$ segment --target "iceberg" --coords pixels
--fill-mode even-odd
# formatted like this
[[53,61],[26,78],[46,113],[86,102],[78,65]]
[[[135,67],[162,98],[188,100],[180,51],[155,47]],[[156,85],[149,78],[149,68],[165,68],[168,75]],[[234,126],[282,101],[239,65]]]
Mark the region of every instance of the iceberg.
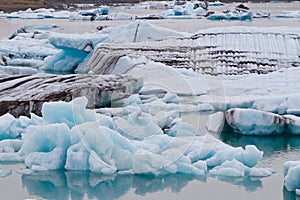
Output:
[[230,126],[241,134],[248,135],[278,135],[283,133],[285,126],[285,121],[283,117],[279,115],[267,112],[251,109],[243,109],[235,108],[233,109],[229,109],[226,113],[226,120],[229,126]]

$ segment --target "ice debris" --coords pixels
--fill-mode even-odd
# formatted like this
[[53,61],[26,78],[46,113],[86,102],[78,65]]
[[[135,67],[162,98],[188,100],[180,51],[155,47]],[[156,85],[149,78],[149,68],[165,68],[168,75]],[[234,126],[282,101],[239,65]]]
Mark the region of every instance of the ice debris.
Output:
[[0,178],[4,178],[10,175],[11,173],[12,175],[12,170],[4,170],[0,169]]
[[[86,170],[107,175],[119,172],[125,173],[148,174],[160,174],[181,173],[199,175],[210,173],[209,167],[217,167],[226,171],[226,161],[237,162],[242,166],[241,171],[247,169],[245,175],[260,175],[265,176],[269,175],[268,170],[258,172],[253,168],[261,158],[263,153],[254,146],[246,146],[245,149],[232,147],[209,135],[200,136],[192,125],[181,122],[178,113],[174,115],[167,107],[173,103],[163,103],[164,96],[143,102],[146,96],[141,97],[134,95],[123,109],[127,107],[137,107],[128,113],[122,111],[116,116],[107,116],[85,108],[88,100],[83,96],[68,103],[60,102],[44,103],[42,124],[31,121],[35,118],[23,120],[22,145],[13,149],[7,149],[24,158],[25,165],[32,170],[39,171],[59,169],[74,170]],[[155,111],[155,105],[160,106],[166,107],[159,112]],[[164,100],[173,102],[170,94]],[[12,118],[12,122],[20,120]],[[152,104],[152,110],[147,106]],[[148,105],[143,107],[143,103]]]
[[298,189],[299,191],[300,187],[300,161],[287,161],[289,162],[285,162],[284,167],[283,173],[284,177],[284,184],[285,188],[289,191],[294,191]]

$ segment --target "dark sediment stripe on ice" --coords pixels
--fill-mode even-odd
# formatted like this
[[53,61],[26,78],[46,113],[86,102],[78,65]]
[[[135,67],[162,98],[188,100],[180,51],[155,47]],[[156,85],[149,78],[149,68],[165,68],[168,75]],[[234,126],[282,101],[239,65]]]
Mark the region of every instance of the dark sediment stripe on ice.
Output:
[[[87,65],[89,69],[97,73],[100,72],[108,71],[115,67],[116,59],[124,55],[133,56],[144,56],[153,61],[160,62],[176,68],[190,68],[203,74],[217,75],[222,74],[231,75],[252,73],[263,74],[279,70],[281,68],[300,67],[300,36],[295,34],[272,32],[256,32],[246,31],[236,32],[231,31],[217,32],[210,32],[200,33],[191,37],[183,38],[171,38],[164,40],[139,43],[121,44],[101,44],[97,46]],[[103,62],[106,57],[114,60],[114,62]]]
[[108,106],[115,100],[121,99],[137,92],[142,85],[142,80],[123,75],[107,75],[109,76],[101,75],[60,75],[40,74],[36,74],[31,76],[9,76],[0,78],[0,116],[8,112],[17,117],[21,115],[28,115],[32,112],[41,116],[41,110],[43,102],[56,101],[70,101],[75,98],[81,96],[85,96],[89,99],[88,108],[96,108]]

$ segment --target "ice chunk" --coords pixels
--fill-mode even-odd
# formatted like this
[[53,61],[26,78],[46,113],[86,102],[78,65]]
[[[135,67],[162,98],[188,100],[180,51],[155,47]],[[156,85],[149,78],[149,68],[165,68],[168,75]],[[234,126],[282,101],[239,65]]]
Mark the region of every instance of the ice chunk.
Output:
[[118,12],[116,13],[117,12],[108,14],[108,17],[107,18],[111,20],[130,20],[135,19],[135,16],[131,14],[122,12]]
[[96,121],[96,115],[94,111],[92,110],[87,110],[86,107],[88,101],[86,97],[80,97],[75,99],[71,102],[61,102],[63,101],[56,102],[52,102],[48,103],[46,102],[43,104],[42,111],[43,118],[46,122],[51,123],[65,123],[71,128],[76,125],[85,122],[92,121]]
[[217,12],[208,16],[207,19],[212,20],[242,20],[240,21],[247,20],[252,20],[253,16],[253,13],[248,11],[249,12],[240,12],[236,9],[230,9],[227,13],[219,12]]
[[247,135],[271,135],[275,134],[276,135],[281,134],[284,130],[285,121],[284,118],[279,115],[262,111],[251,109],[244,109],[234,108],[236,109],[231,109],[226,112],[226,120],[229,125],[235,130],[242,134]]
[[117,126],[121,133],[125,136],[129,138],[136,139],[141,139],[154,135],[163,134],[163,132],[160,127],[156,124],[154,118],[150,115],[146,113],[142,112],[137,112],[133,113],[128,116],[128,120],[121,118],[116,119],[115,122]]
[[85,52],[80,50],[74,49],[68,49],[66,48],[61,51],[61,52],[50,58],[45,61],[45,65],[42,67],[40,68],[46,71],[66,72],[74,72],[74,71],[78,66],[81,62],[82,63],[88,54]]
[[19,139],[6,139],[1,141],[0,142],[0,153],[4,153],[3,152],[7,153],[18,152],[20,149],[23,143],[23,141]]
[[195,136],[200,134],[196,131],[195,127],[187,123],[183,122],[177,122],[175,125],[170,128],[170,130],[166,131],[166,134],[173,137],[188,136]]
[[203,170],[204,174],[206,174],[208,170],[207,167],[206,162],[204,161],[200,160],[195,163],[193,163],[193,166],[197,167],[198,169]]
[[295,191],[295,190],[300,188],[300,166],[299,161],[295,162],[295,161],[293,162],[289,161],[284,164],[284,176],[285,174],[284,180],[284,184],[287,190],[290,191]]
[[18,153],[14,153],[10,152],[11,153],[0,153],[0,162],[22,162],[24,161],[24,157],[22,156]]
[[66,154],[67,150],[70,145],[70,130],[66,124],[48,124],[50,125],[36,126],[32,126],[26,129],[26,134],[23,135],[24,141],[20,151],[21,155],[24,155],[25,159],[25,164],[30,168],[34,170],[50,170],[61,169],[65,166]]
[[273,169],[269,168],[258,168],[254,167],[250,169],[250,173],[249,176],[256,177],[263,177],[270,176],[274,173],[276,172]]
[[222,112],[216,112],[216,113],[209,115],[206,126],[206,129],[210,132],[216,133],[220,133],[223,129],[225,121],[225,114]]
[[290,168],[291,168],[298,165],[300,166],[300,161],[287,161],[289,162],[285,162],[284,165],[283,171],[283,175],[286,176]]
[[276,15],[277,18],[300,18],[300,11],[284,11],[282,14]]
[[89,168],[88,161],[89,157],[89,153],[85,147],[83,146],[82,142],[78,142],[78,143],[73,145],[68,148],[67,153],[66,163],[64,168],[67,170],[88,170]]
[[234,159],[232,160],[228,160],[223,163],[219,166],[217,166],[210,170],[209,173],[212,175],[221,176],[238,177],[242,177],[248,174],[249,174],[249,172],[250,168],[245,166],[244,164]]
[[12,170],[4,170],[0,169],[0,178],[4,178],[12,174]]
[[17,120],[10,114],[8,113],[0,117],[0,140],[7,139],[13,139],[19,136],[19,133],[17,132],[17,128],[15,124]]
[[127,170],[131,168],[131,164],[132,154],[137,150],[130,141],[119,133],[107,127],[97,125],[97,122],[88,122],[77,126],[76,125],[76,129],[85,147],[87,147],[88,151],[94,151],[99,157],[99,159],[111,167],[116,166],[118,170]]
[[292,115],[284,115],[284,117],[286,120],[287,127],[290,132],[291,133],[297,135],[299,135],[300,133],[300,117],[299,117]]
[[103,173],[101,174],[107,175],[114,174],[117,170],[118,169],[114,166],[109,165],[102,160],[94,151],[91,151],[91,153],[89,157],[89,161],[90,171],[98,173]]
[[232,148],[228,148],[222,151],[217,151],[216,154],[211,157],[212,158],[207,159],[207,166],[212,167],[220,165],[227,160],[230,160],[235,159],[249,167],[251,167],[255,166],[262,157],[263,156],[263,152],[258,150],[255,145],[248,145],[245,147],[245,151],[242,147]]

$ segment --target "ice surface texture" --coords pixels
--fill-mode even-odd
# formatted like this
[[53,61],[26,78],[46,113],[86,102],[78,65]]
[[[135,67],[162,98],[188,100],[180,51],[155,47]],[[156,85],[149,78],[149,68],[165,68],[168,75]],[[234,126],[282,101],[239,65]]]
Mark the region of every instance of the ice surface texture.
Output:
[[[144,56],[153,61],[163,63],[172,67],[192,69],[202,74],[206,74],[217,75],[222,74],[231,75],[255,73],[260,74],[265,74],[276,71],[282,68],[287,68],[300,65],[299,54],[299,29],[290,30],[289,28],[277,29],[278,28],[266,29],[255,27],[230,27],[226,28],[217,28],[202,30],[191,36],[182,38],[172,37],[156,41],[150,41],[141,43],[119,44],[112,43],[108,44],[99,43],[95,49],[87,65],[91,69],[101,63],[101,58],[113,55],[116,57],[125,55],[135,57],[140,56]],[[139,28],[139,33],[147,32],[148,29]],[[111,63],[107,68],[114,68],[116,63]]]
[[[142,80],[138,78],[133,78],[126,75],[78,75],[55,75],[39,73],[31,76],[14,76],[1,78],[0,89],[1,93],[0,102],[1,114],[9,112],[15,116],[25,115],[29,116],[30,112],[38,114],[41,114],[42,105],[44,102],[61,100],[66,101],[72,100],[72,98],[84,95],[88,98],[88,107],[98,107],[110,105],[114,99],[121,99],[130,95],[138,91],[142,85]],[[2,116],[3,120],[10,117],[8,116]],[[10,129],[14,128],[12,125]],[[8,132],[4,134],[10,134]]]
[[[214,167],[213,174],[222,176],[228,167],[226,162],[238,162],[236,169],[242,171],[241,175],[265,176],[270,175],[269,170],[257,170],[253,168],[261,158],[263,153],[254,146],[246,146],[246,148],[235,148],[225,144],[210,135],[200,136],[193,127],[180,121],[177,115],[172,114],[165,110],[161,110],[161,114],[142,111],[150,105],[169,105],[159,98],[150,102],[142,102],[141,97],[135,96],[127,107],[135,106],[139,108],[115,117],[110,117],[85,108],[88,100],[84,97],[77,98],[71,102],[59,102],[45,103],[42,110],[43,118],[26,118],[23,123],[22,142],[21,147],[15,147],[14,154],[24,157],[24,161],[28,168],[39,171],[59,169],[76,170],[87,170],[103,174],[113,174],[117,172],[144,174],[161,174],[180,173],[202,175],[209,173],[208,167]],[[10,117],[12,122],[21,120]],[[235,172],[227,175],[236,176]]]
[[257,110],[251,109],[241,109],[237,108],[235,109],[231,109],[226,112],[226,120],[229,125],[234,129],[245,135],[273,135],[280,134],[284,131],[285,125],[285,120],[282,116],[275,114]]
[[285,177],[284,178],[284,184],[285,186],[288,191],[295,191],[300,188],[300,161],[289,161],[284,164],[284,169],[283,173]]

